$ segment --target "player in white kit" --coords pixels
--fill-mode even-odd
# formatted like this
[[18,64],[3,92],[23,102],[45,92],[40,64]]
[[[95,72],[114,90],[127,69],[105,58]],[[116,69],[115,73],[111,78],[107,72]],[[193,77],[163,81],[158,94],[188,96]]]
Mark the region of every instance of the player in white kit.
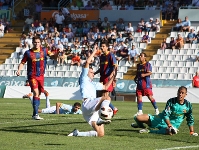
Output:
[[89,65],[97,50],[97,45],[95,45],[94,48],[93,52],[87,60],[85,65],[83,69],[79,79],[81,96],[82,96],[83,100],[82,107],[83,116],[86,121],[92,126],[94,130],[85,132],[80,132],[76,129],[67,136],[96,136],[100,137],[104,136],[104,124],[108,124],[112,121],[108,120],[102,120],[99,116],[99,112],[98,112],[101,107],[109,106],[111,99],[109,96],[105,96],[96,98],[96,90],[107,90],[110,85],[113,81],[115,77],[115,72],[114,70],[112,75],[111,73],[111,78],[107,84],[103,85],[102,83],[98,82],[96,83],[92,81],[94,77],[94,73],[93,69],[89,67]]

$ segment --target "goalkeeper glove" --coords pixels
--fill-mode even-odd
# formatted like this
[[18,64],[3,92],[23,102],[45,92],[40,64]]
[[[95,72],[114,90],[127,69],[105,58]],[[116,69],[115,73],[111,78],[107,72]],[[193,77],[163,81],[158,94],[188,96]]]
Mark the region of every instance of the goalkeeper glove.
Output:
[[198,133],[190,132],[190,135],[194,136],[198,136]]
[[169,132],[173,134],[177,134],[177,132],[180,131],[176,128],[172,126],[169,126]]

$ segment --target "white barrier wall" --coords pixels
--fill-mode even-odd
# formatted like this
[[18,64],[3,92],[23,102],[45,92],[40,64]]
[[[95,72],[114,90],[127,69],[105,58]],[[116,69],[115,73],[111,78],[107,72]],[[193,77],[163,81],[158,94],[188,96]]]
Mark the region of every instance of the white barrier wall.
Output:
[[[49,94],[50,99],[54,99],[71,100],[80,100],[82,99],[79,91],[79,88],[73,87],[45,87],[45,89],[49,92],[50,96]],[[177,92],[178,88],[153,88],[154,97],[157,102],[165,102],[169,99],[177,96]],[[30,93],[30,87],[20,86],[7,86],[5,91],[4,98],[22,98],[23,95]],[[186,97],[186,99],[190,101],[192,103],[199,103],[199,88],[188,88],[188,93]],[[145,102],[149,102],[148,98],[147,97],[143,97],[143,101]],[[45,97],[43,93],[41,96],[42,99],[45,99]]]
[[[69,100],[81,100],[81,96],[79,90],[79,88],[75,87],[45,87],[45,91],[46,89],[49,93],[49,98],[52,99]],[[23,95],[30,93],[30,87],[26,86],[7,86],[4,94],[4,98],[22,98]],[[43,94],[41,94],[41,99],[45,99],[45,95]]]
[[199,21],[198,15],[199,13],[199,9],[179,9],[179,13],[178,18],[180,18],[182,20],[186,19],[185,18],[185,16],[188,16],[188,19],[191,21]]

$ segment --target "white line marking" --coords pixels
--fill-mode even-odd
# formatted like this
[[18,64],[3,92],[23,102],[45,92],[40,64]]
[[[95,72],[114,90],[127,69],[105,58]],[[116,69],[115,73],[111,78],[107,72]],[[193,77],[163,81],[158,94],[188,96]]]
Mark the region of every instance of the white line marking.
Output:
[[194,145],[196,146],[187,146],[179,147],[175,147],[163,149],[155,149],[158,150],[169,150],[182,149],[188,149],[195,148],[199,147],[199,145]]

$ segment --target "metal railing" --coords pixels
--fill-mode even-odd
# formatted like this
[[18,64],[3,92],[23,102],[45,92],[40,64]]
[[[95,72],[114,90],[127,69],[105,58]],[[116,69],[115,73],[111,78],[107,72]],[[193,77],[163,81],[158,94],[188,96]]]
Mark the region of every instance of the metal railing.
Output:
[[26,0],[12,0],[12,17],[15,19],[16,18],[15,9],[20,3],[24,1],[26,4]]
[[70,3],[72,3],[72,0],[60,0],[58,3],[58,11],[61,7],[65,7]]

